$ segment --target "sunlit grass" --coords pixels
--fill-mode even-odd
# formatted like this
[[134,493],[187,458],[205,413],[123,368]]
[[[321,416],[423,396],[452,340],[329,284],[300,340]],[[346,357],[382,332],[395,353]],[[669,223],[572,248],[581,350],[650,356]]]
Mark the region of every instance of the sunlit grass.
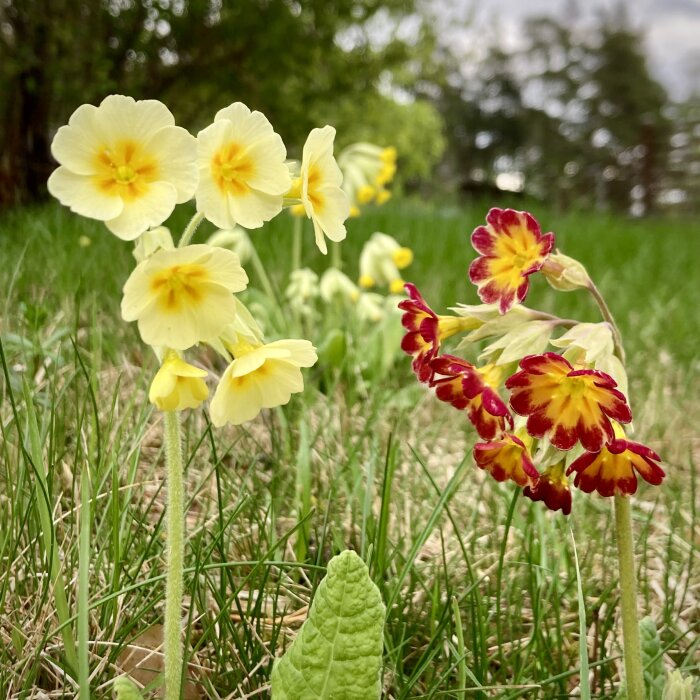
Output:
[[[245,429],[212,432],[203,413],[187,417],[185,451],[188,510],[186,560],[187,639],[191,676],[200,682],[188,690],[203,697],[243,697],[266,689],[273,660],[298,628],[329,557],[349,546],[363,554],[389,608],[385,638],[385,690],[388,698],[458,697],[462,678],[474,698],[566,698],[578,687],[580,620],[571,527],[578,551],[592,697],[612,699],[621,668],[611,506],[605,499],[577,497],[569,521],[523,499],[474,468],[469,453],[476,435],[456,411],[433,400],[410,376],[407,359],[398,355],[395,368],[382,375],[366,370],[360,382],[319,367],[308,373],[308,390],[283,411],[271,411]],[[60,632],[68,630],[82,656],[87,651],[94,697],[108,696],[109,681],[158,646],[163,586],[163,461],[160,418],[147,403],[146,392],[157,359],[143,351],[135,329],[119,320],[119,291],[133,264],[129,246],[109,235],[100,225],[49,207],[10,215],[0,222],[3,354],[0,483],[0,697],[26,697],[40,688],[70,698],[77,692]],[[584,262],[608,299],[625,338],[637,436],[663,454],[669,478],[660,489],[640,487],[635,512],[641,601],[660,629],[666,666],[698,671],[698,532],[696,483],[700,309],[692,299],[699,286],[700,238],[681,222],[629,220],[586,213],[558,215],[532,207],[546,230],[555,230],[560,248]],[[461,210],[398,203],[351,222],[343,254],[348,274],[355,277],[360,246],[377,229],[414,248],[416,261],[406,272],[437,308],[477,301],[465,271],[473,257],[468,235],[486,212],[480,205]],[[291,243],[291,223],[282,216],[253,237],[275,285],[283,290]],[[536,278],[531,302],[565,315],[598,320],[583,293],[555,294]],[[90,547],[81,546],[81,473],[90,482]],[[66,622],[47,561],[57,553],[70,616]],[[304,256],[319,272],[328,262],[318,254],[307,229]],[[79,572],[88,574],[90,610],[78,609]],[[157,650],[141,665],[158,670],[162,664]],[[364,349],[360,338],[348,362],[361,361]],[[79,615],[88,632],[78,639]],[[79,236],[89,236],[90,246],[80,247]]]

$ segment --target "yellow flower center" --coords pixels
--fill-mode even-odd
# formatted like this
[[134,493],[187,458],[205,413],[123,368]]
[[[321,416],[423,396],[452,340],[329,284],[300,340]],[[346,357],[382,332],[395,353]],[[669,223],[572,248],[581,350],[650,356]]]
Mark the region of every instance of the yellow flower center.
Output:
[[175,266],[159,272],[152,277],[150,285],[151,290],[157,297],[160,309],[165,312],[178,312],[184,307],[190,307],[199,305],[205,295],[205,287],[210,277],[204,266],[196,264],[185,264]]
[[322,183],[322,174],[318,165],[314,165],[309,168],[307,183],[307,197],[311,203],[315,212],[319,212],[323,209],[324,203],[324,198],[321,193],[320,190]]
[[255,169],[252,159],[246,154],[245,150],[239,143],[231,142],[217,151],[211,161],[211,168],[213,179],[223,194],[230,194],[234,196],[242,196],[249,192],[250,188],[248,182]]
[[97,172],[93,179],[97,187],[105,194],[122,197],[125,201],[132,201],[141,197],[147,193],[149,184],[157,180],[159,171],[158,165],[154,158],[145,152],[141,145],[132,140],[125,140],[112,147],[104,147],[95,155],[95,164]]
[[394,262],[398,269],[402,270],[409,266],[413,261],[414,255],[412,250],[407,247],[400,247],[393,252],[392,257]]

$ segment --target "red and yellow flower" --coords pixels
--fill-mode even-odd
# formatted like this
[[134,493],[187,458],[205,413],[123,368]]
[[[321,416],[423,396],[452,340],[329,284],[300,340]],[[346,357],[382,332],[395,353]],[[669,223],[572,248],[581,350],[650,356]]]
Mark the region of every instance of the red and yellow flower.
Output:
[[496,391],[499,382],[500,368],[493,365],[487,365],[479,368],[460,358],[447,354],[434,358],[429,364],[434,373],[443,375],[443,378],[431,380],[431,386],[435,388],[436,394],[439,399],[452,405],[459,410],[466,410],[468,417],[483,440],[493,440],[504,432],[507,424],[512,429],[513,421],[509,410]]
[[615,388],[617,384],[610,376],[601,371],[588,369],[574,369],[566,359],[554,353],[548,352],[543,354],[527,356],[520,363],[521,370],[508,378],[505,385],[511,392],[510,404],[513,410],[520,415],[528,417],[527,430],[534,437],[541,438],[547,435],[554,446],[562,450],[569,450],[579,441],[588,452],[597,452],[615,437],[610,418],[622,423],[629,423],[632,418],[625,396]]
[[402,340],[401,346],[404,351],[413,357],[412,368],[418,379],[422,382],[430,382],[434,374],[429,362],[437,356],[441,341],[457,333],[475,329],[482,323],[478,320],[473,318],[456,316],[439,316],[433,311],[413,284],[408,283],[403,286],[410,298],[402,301],[397,305],[403,311],[402,324],[408,331]]
[[659,455],[647,446],[627,440],[620,426],[615,425],[615,439],[597,452],[586,452],[569,466],[567,474],[575,473],[574,485],[587,493],[597,492],[604,497],[626,494],[631,495],[637,491],[637,473],[646,481],[653,485],[660,485],[666,473],[658,463],[660,459]]
[[526,486],[524,490],[524,495],[534,501],[542,501],[551,511],[561,510],[564,515],[570,515],[572,503],[569,481],[565,473],[565,465],[563,460],[544,470],[534,484]]
[[520,486],[534,485],[540,475],[534,466],[526,443],[515,435],[510,433],[505,433],[495,441],[476,443],[473,450],[473,459],[480,468],[488,471],[495,480],[502,482],[510,479]]
[[529,285],[528,276],[541,268],[554,245],[554,233],[542,234],[540,226],[531,214],[510,209],[491,208],[486,217],[487,225],[477,227],[471,235],[472,245],[480,255],[470,266],[469,275],[472,282],[477,285],[480,299],[485,303],[498,303],[501,313],[505,313],[515,304],[523,301],[527,294]]

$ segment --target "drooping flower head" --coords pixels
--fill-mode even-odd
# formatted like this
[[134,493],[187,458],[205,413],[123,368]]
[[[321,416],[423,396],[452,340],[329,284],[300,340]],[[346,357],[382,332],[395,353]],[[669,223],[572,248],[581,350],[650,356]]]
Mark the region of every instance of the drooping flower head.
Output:
[[68,124],[60,128],[53,140],[51,150],[60,167],[48,178],[48,189],[51,194],[77,214],[105,222],[108,229],[122,240],[133,240],[149,228],[158,226],[170,216],[176,204],[188,201],[194,194],[198,178],[195,157],[196,148],[195,139],[185,130],[175,125],[174,118],[166,106],[155,100],[139,100],[120,95],[109,95],[96,107],[88,104],[80,106],[71,116]]
[[575,473],[574,485],[587,493],[596,491],[602,496],[607,497],[626,494],[631,495],[637,491],[637,473],[651,485],[660,485],[665,475],[665,473],[659,464],[660,458],[658,454],[645,445],[627,440],[621,427],[614,423],[615,438],[597,452],[586,452],[570,465],[567,474]]
[[527,497],[534,501],[542,501],[551,511],[561,510],[564,515],[570,515],[572,502],[568,478],[565,474],[565,465],[563,460],[550,466],[544,470],[534,484],[526,486],[523,493]]
[[438,354],[441,341],[459,332],[471,330],[478,327],[481,321],[467,316],[439,316],[433,311],[413,284],[407,283],[404,287],[410,299],[401,301],[397,306],[403,311],[402,324],[408,331],[402,340],[401,346],[404,351],[413,357],[412,368],[419,380],[423,382],[429,382],[434,374],[429,362]]
[[[528,448],[523,440],[511,433],[504,433],[494,441],[476,443],[473,450],[473,459],[480,468],[488,471],[495,480],[502,482],[510,479],[520,486],[533,485],[539,477],[539,473],[534,466]],[[527,440],[529,436],[522,436]]]
[[376,285],[388,286],[391,294],[399,294],[403,289],[405,284],[399,273],[413,262],[413,251],[409,248],[402,246],[392,237],[377,231],[364,245],[360,255],[359,268],[360,273],[359,284],[362,288],[368,289]]
[[257,111],[251,111],[244,103],[237,102],[217,112],[214,123],[197,134],[197,161],[200,179],[196,194],[197,210],[203,213],[207,219],[222,229],[232,229],[237,224],[249,229],[259,228],[282,210],[283,196],[292,185],[289,170],[285,163],[286,149],[281,139],[265,116]]
[[477,285],[480,299],[485,303],[499,303],[501,313],[505,313],[515,304],[523,301],[527,294],[529,285],[528,276],[541,268],[554,244],[554,233],[542,234],[540,226],[531,214],[510,209],[491,208],[486,217],[487,225],[477,227],[472,234],[471,242],[480,257],[473,261],[469,269],[469,275],[472,282]]
[[546,435],[554,446],[562,450],[569,450],[580,440],[585,449],[597,453],[603,445],[612,441],[614,436],[611,418],[621,423],[628,423],[633,418],[624,395],[616,389],[616,383],[610,376],[600,371],[588,369],[575,370],[565,358],[554,353],[548,352],[543,354],[527,356],[520,363],[521,370],[508,378],[505,385],[511,392],[510,405],[517,414],[528,417],[527,430],[534,437],[541,438]]
[[431,386],[435,388],[436,396],[441,400],[451,404],[459,410],[466,410],[468,417],[483,440],[494,440],[504,432],[507,424],[512,429],[513,421],[509,410],[496,391],[500,378],[500,368],[493,365],[487,365],[483,367],[476,367],[465,360],[451,355],[442,355],[430,360],[430,367],[434,374],[442,375],[442,378],[431,380]]
[[256,417],[263,408],[270,408],[287,404],[292,394],[303,391],[304,385],[300,367],[311,367],[317,360],[317,354],[312,344],[306,340],[287,339],[264,344],[251,344],[241,338],[231,349],[235,359],[229,364],[218,385],[210,406],[212,422],[217,428],[228,423],[239,425]]
[[396,170],[397,151],[392,147],[385,148],[366,142],[358,142],[348,146],[338,155],[338,164],[343,174],[342,187],[349,199],[352,210],[351,215],[359,215],[361,206],[374,202],[381,205],[390,199],[391,195],[390,191],[386,189],[386,185],[392,180]]
[[136,267],[124,286],[121,310],[124,321],[137,321],[143,342],[153,346],[163,346],[177,350],[184,350],[199,342],[213,341],[236,316],[236,303],[232,293],[242,291],[247,286],[248,278],[240,264],[238,256],[232,251],[201,244],[171,250],[161,249]]
[[186,363],[175,351],[168,351],[160,368],[153,379],[149,392],[149,401],[155,405],[162,411],[178,411],[190,408],[197,408],[208,397],[208,389],[204,380],[207,375],[207,371]]
[[346,234],[344,222],[348,217],[350,212],[350,204],[346,195],[341,188],[342,174],[333,156],[335,129],[330,126],[311,130],[304,146],[302,158],[299,188],[301,200],[307,215],[313,221],[316,243],[322,254],[327,254],[326,237],[335,242],[345,239]]

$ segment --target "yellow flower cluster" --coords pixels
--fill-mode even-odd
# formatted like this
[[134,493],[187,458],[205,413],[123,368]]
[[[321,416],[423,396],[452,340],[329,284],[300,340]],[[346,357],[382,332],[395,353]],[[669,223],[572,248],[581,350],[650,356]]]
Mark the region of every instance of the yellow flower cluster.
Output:
[[399,294],[403,293],[404,281],[399,272],[413,263],[413,253],[411,249],[402,246],[392,237],[380,232],[375,232],[363,248],[360,258],[360,275],[358,283],[362,288],[367,289],[377,286],[388,286],[391,294]]
[[386,187],[392,180],[396,172],[397,150],[393,147],[383,148],[371,143],[359,142],[348,146],[339,154],[338,163],[343,174],[343,182],[342,186],[351,204],[350,216],[359,216],[361,207],[373,202],[380,205],[391,199],[391,193]]
[[[134,252],[137,265],[124,286],[121,313],[125,321],[136,321],[142,338],[162,360],[149,391],[149,401],[165,412],[198,407],[208,397],[207,370],[186,362],[182,353],[201,343],[208,344],[227,359],[228,364],[211,401],[211,414],[213,425],[238,424],[253,419],[262,409],[287,404],[292,394],[303,390],[302,367],[312,367],[317,358],[314,346],[307,340],[289,339],[265,343],[258,324],[237,296],[249,283],[240,258],[251,245],[246,233],[238,227],[259,228],[288,206],[301,205],[313,223],[317,245],[326,254],[325,236],[335,241],[343,240],[350,204],[341,187],[342,174],[333,156],[335,131],[331,126],[312,130],[305,144],[301,163],[288,163],[286,147],[265,116],[239,102],[217,112],[213,123],[194,136],[176,125],[170,111],[161,102],[114,95],[105,98],[99,106],[83,105],[74,112],[67,125],[58,129],[51,150],[59,165],[48,181],[49,192],[76,213],[102,221],[119,239],[136,241]],[[163,224],[177,204],[195,198],[198,213],[177,247]],[[201,217],[222,228],[207,244],[189,245],[189,239]]]

